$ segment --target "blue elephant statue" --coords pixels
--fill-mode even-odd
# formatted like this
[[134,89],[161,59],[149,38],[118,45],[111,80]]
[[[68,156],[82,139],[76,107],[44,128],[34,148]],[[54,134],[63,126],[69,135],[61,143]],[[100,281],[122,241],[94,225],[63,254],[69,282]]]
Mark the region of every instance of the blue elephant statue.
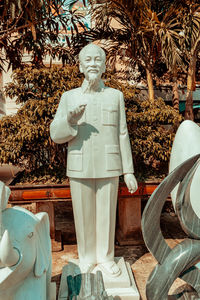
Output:
[[55,300],[51,280],[51,268],[52,264],[51,259],[51,242],[49,232],[49,219],[47,213],[42,212],[35,215],[29,211],[21,207],[6,208],[10,193],[10,189],[1,182],[0,183],[0,266],[0,300]]

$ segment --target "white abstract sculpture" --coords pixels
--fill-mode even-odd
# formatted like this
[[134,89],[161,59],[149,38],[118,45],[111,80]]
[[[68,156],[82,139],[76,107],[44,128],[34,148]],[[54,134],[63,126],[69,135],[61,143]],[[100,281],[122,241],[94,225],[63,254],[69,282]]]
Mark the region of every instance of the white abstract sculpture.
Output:
[[[182,122],[177,131],[173,144],[171,153],[169,170],[170,172],[176,168],[179,165],[191,157],[195,155],[200,153],[200,127],[194,122],[189,120],[185,120],[187,121]],[[199,203],[200,183],[200,167],[198,167],[195,173],[191,184],[190,191],[190,199],[193,209],[200,219],[200,207]],[[171,193],[173,204],[175,203],[178,187],[178,185]]]
[[52,297],[51,274],[51,243],[49,233],[49,221],[47,213],[39,213],[35,215],[27,210],[20,207],[6,208],[10,193],[10,189],[0,182],[0,238],[1,236],[0,245],[0,300],[56,300]]
[[120,269],[114,261],[114,240],[117,198],[119,176],[123,174],[125,181],[130,192],[133,193],[137,188],[137,182],[133,173],[132,155],[130,145],[126,122],[123,94],[119,91],[115,89],[105,87],[100,77],[105,70],[105,52],[99,47],[93,44],[89,44],[81,50],[79,55],[80,63],[80,71],[86,76],[81,87],[76,89],[71,90],[63,94],[55,117],[50,127],[50,132],[52,140],[57,143],[63,143],[68,142],[67,175],[69,176],[78,245],[79,261],[79,265],[82,272],[91,272],[95,265],[99,266],[101,270],[109,276],[118,276],[120,273]]

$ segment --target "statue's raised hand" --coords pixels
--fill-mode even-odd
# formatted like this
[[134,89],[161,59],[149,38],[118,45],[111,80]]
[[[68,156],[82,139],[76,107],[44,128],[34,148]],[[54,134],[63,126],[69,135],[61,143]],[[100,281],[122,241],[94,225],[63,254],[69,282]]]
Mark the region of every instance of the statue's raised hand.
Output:
[[87,104],[83,104],[76,107],[76,108],[68,112],[67,119],[70,124],[75,125],[76,125],[78,121],[82,116],[85,110]]

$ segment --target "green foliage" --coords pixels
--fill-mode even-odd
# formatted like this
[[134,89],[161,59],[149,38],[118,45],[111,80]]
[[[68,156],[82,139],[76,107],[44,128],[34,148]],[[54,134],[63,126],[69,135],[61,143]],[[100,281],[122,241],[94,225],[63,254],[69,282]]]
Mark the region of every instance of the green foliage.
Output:
[[0,143],[0,163],[10,163],[24,167],[29,171],[43,167],[52,169],[56,167],[65,165],[66,153],[66,148],[61,145],[57,145],[50,140],[49,127],[57,108],[61,94],[65,91],[80,86],[82,80],[77,67],[68,67],[62,69],[55,67],[51,69],[44,68],[39,70],[28,67],[23,70],[15,70],[13,78],[13,82],[9,84],[6,89],[6,95],[11,97],[16,97],[18,103],[25,103],[19,110],[16,115],[3,117],[0,122],[0,130],[1,134]]
[[68,66],[64,68],[57,67],[47,68],[42,68],[38,69],[31,67],[27,67],[22,70],[19,69],[14,71],[12,78],[12,82],[8,84],[5,90],[6,96],[9,96],[10,98],[17,97],[16,99],[17,103],[24,103],[31,100],[35,100],[52,101],[56,106],[63,92],[79,86],[82,80],[82,76],[79,72],[78,66]]
[[27,174],[27,171],[25,170],[21,172],[13,179],[12,184],[12,185],[19,184],[23,185],[26,184],[69,184],[69,181],[67,177],[66,179],[66,169],[64,166],[54,167],[53,169],[49,169],[48,167],[41,166],[41,167],[35,170],[34,169]]
[[171,107],[165,104],[163,99],[160,98],[152,101],[150,101],[147,99],[142,101],[138,104],[136,100],[135,107],[131,109],[129,108],[127,112],[127,117],[133,152],[133,156],[137,164],[138,172],[143,173],[145,169],[161,171],[168,166],[168,163],[171,151],[172,144],[176,130],[178,126],[182,119],[182,116],[175,110]]
[[[79,0],[72,1],[67,5],[66,0],[59,0],[55,1],[47,0],[0,0],[0,49],[1,53],[0,58],[0,68],[4,68],[5,61],[9,63],[9,67],[11,66],[15,69],[21,67],[23,64],[22,59],[24,51],[32,54],[32,63],[36,65],[42,65],[42,60],[47,54],[51,57],[59,56],[64,61],[72,59],[72,53],[71,44],[73,39],[69,39],[68,33],[69,27],[73,37],[78,36],[79,34],[78,26],[85,27],[83,20],[83,15],[76,10],[72,11],[72,5],[68,5],[76,2]],[[65,35],[66,41],[64,45],[60,38],[60,34]],[[85,1],[83,0],[83,4],[85,5]]]
[[[42,181],[49,173],[53,177],[59,168],[63,175],[66,163],[66,145],[57,145],[50,140],[49,127],[57,108],[61,94],[66,91],[80,86],[83,78],[79,72],[77,66],[67,66],[63,69],[56,67],[50,69],[44,68],[39,70],[28,67],[23,70],[16,70],[13,75],[13,82],[6,87],[6,95],[11,97],[16,97],[18,103],[23,104],[15,116],[6,116],[0,120],[0,163],[11,163],[15,165],[20,165],[32,174],[31,181],[35,182],[37,177],[40,177]],[[124,93],[126,105],[127,119],[134,159],[134,163],[137,173],[149,174],[159,169],[167,164],[177,123],[181,121],[181,117],[173,108],[166,105],[162,99],[157,99],[151,102],[147,99],[141,98],[138,90],[131,86],[125,85],[114,79],[114,75],[107,73],[104,79],[106,85],[120,90]],[[166,128],[166,125],[171,125],[170,129]],[[34,174],[36,170],[36,176]]]
[[165,103],[163,99],[159,98],[151,101],[143,96],[141,97],[139,91],[133,87],[121,84],[119,82],[112,79],[107,74],[107,85],[114,88],[120,89],[124,94],[126,106],[127,121],[133,155],[134,165],[138,176],[144,178],[156,174],[169,171],[167,170],[173,140],[178,126],[182,120],[182,116],[173,108]]

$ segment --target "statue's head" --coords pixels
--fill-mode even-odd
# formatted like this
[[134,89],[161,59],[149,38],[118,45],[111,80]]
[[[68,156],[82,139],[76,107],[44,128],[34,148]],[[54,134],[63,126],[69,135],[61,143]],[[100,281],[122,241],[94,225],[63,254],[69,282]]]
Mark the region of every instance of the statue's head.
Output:
[[92,80],[93,81],[100,80],[102,73],[106,71],[105,70],[106,66],[105,67],[106,56],[104,50],[100,47],[96,45],[91,43],[86,46],[81,50],[79,54],[80,70],[81,73],[84,73],[85,77],[88,81]]

